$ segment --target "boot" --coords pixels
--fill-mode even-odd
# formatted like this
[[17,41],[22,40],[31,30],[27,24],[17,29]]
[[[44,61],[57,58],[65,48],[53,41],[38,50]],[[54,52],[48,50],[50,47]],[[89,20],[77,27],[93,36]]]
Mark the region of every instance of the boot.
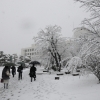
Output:
[[36,79],[37,78],[34,78],[34,82]]
[[5,88],[5,82],[4,84],[4,90]]
[[31,78],[31,83],[32,81],[32,76]]
[[6,85],[6,89],[8,89],[8,82]]

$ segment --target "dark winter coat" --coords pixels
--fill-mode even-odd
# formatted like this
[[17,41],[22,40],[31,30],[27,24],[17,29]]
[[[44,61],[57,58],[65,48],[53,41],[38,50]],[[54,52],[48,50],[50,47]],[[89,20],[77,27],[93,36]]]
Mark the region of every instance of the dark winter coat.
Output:
[[17,72],[22,73],[23,69],[22,65],[21,67],[20,65],[17,70]]
[[17,67],[13,66],[10,68],[12,69],[12,73],[16,73],[16,68]]
[[32,77],[36,76],[36,67],[31,67],[30,70],[30,74],[29,72],[30,77]]
[[4,67],[3,71],[2,72],[2,78],[5,80],[10,79],[9,75],[6,74],[6,73],[8,70],[10,74],[9,68]]

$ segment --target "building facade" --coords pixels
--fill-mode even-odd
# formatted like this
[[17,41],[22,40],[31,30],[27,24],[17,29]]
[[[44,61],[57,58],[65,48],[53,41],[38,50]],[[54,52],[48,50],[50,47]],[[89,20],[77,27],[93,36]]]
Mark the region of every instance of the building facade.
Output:
[[84,36],[87,36],[91,38],[93,35],[92,31],[91,31],[88,29],[84,27],[79,27],[75,29],[74,32],[74,36],[72,37],[77,38]]
[[31,59],[32,60],[38,60],[39,61],[40,52],[36,49],[36,45],[34,44],[32,44],[31,47],[29,47],[21,49],[21,56],[25,57],[29,56]]

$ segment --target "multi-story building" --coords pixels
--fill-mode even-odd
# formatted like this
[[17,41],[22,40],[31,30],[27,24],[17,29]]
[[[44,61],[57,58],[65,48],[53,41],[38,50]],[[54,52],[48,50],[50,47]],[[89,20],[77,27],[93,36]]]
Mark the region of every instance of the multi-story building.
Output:
[[30,60],[39,60],[39,58],[40,52],[36,49],[36,45],[34,44],[32,44],[31,47],[29,47],[21,49],[21,56],[25,57],[28,56],[32,59]]

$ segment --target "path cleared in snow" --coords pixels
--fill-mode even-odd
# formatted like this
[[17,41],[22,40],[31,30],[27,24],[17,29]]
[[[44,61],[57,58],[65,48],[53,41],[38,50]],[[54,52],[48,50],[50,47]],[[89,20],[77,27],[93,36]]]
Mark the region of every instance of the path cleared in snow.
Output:
[[[51,74],[47,73],[41,74],[42,75],[37,74],[37,78],[36,81],[30,82],[30,78],[28,74],[29,74],[29,69],[28,69],[24,71],[23,75],[23,79],[19,81],[18,80],[18,76],[16,75],[14,79],[11,75],[9,86],[9,89],[3,89],[3,85],[4,84],[0,83],[0,100],[34,100],[32,99],[37,100],[100,100],[100,84],[97,84],[98,80],[97,79],[94,75],[91,74],[87,76],[87,75],[79,77],[80,76],[64,75],[60,76],[60,80],[55,80],[55,78],[56,74]],[[40,73],[39,71],[36,73]]]

